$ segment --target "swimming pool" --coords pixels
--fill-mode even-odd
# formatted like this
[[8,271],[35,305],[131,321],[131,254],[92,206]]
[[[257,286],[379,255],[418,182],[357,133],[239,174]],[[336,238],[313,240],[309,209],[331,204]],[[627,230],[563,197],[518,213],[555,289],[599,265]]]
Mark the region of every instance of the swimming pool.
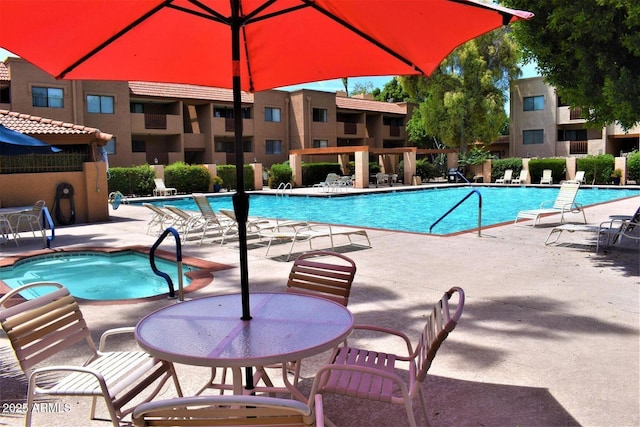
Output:
[[[162,278],[154,274],[150,266],[148,255],[132,250],[126,250],[113,253],[94,251],[64,252],[27,257],[16,262],[13,266],[0,268],[0,279],[11,288],[16,288],[28,283],[40,281],[51,281],[58,282],[67,287],[73,296],[83,299],[105,301],[144,298],[169,293],[168,283]],[[177,295],[179,281],[177,263],[165,260],[156,256],[156,265],[159,270],[170,275]],[[187,274],[198,269],[183,263],[183,286],[185,287],[192,281]],[[21,295],[28,300],[38,296],[35,290],[28,290],[29,295]]]
[[[327,197],[250,195],[250,215],[297,220],[424,233],[428,233],[432,224],[473,190],[478,190],[482,196],[482,227],[512,221],[521,209],[537,209],[542,201],[554,201],[560,188],[520,187],[454,187],[380,193],[371,193],[351,196]],[[478,228],[478,197],[474,194],[432,229],[433,234],[448,234]],[[575,201],[586,206],[629,197],[640,196],[640,189],[581,188]],[[186,210],[198,211],[191,197],[177,200],[152,202],[158,206],[173,205]],[[232,209],[231,196],[217,196],[208,198],[214,210]]]

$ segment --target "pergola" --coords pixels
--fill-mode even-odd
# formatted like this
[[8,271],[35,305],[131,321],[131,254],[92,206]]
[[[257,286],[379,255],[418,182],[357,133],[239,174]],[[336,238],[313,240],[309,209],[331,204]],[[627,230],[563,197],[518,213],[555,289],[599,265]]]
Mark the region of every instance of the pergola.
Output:
[[372,148],[368,146],[345,146],[341,147],[312,148],[289,150],[290,165],[292,169],[295,185],[302,186],[302,155],[337,155],[339,163],[344,170],[349,163],[349,155],[355,155],[354,188],[369,188],[369,154],[377,154],[383,167],[388,167],[392,164],[388,159],[392,156],[398,156],[402,155],[404,163],[403,183],[415,183],[412,178],[416,175],[416,160],[417,154],[451,153],[456,156],[448,156],[448,167],[457,167],[457,157],[458,149],[419,149],[415,147],[383,148]]

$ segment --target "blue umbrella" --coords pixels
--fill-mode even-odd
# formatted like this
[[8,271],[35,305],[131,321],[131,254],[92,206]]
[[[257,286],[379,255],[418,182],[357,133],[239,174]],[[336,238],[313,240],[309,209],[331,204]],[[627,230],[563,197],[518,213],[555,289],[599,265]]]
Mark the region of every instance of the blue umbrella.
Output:
[[0,155],[11,155],[34,154],[48,154],[61,151],[61,150],[35,138],[9,129],[0,124]]

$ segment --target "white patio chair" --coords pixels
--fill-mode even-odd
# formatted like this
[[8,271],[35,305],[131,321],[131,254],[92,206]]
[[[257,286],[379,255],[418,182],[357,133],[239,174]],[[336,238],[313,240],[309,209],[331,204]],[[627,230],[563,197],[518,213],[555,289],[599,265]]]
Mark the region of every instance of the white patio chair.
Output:
[[[425,378],[438,350],[448,335],[455,327],[462,313],[464,305],[464,293],[461,288],[453,287],[435,305],[429,314],[426,324],[414,350],[411,341],[405,333],[391,329],[368,325],[356,325],[354,329],[374,331],[399,337],[406,343],[407,355],[388,354],[382,351],[363,349],[346,346],[338,347],[332,356],[329,364],[318,369],[310,395],[328,393],[389,403],[405,405],[410,426],[417,426],[413,411],[413,398],[419,396],[426,425],[428,422],[427,411],[422,389]],[[450,314],[449,302],[454,293],[458,293],[458,300],[455,312]],[[408,376],[408,383],[395,371],[399,369],[406,369]]]
[[[111,335],[134,332],[134,327],[106,330],[101,337],[99,347],[96,347],[78,304],[65,287],[55,282],[39,282],[25,285],[10,291],[0,299],[0,323],[12,346],[19,364],[28,379],[27,401],[25,425],[30,427],[32,419],[32,410],[37,399],[41,397],[63,396],[92,397],[90,419],[95,419],[97,397],[102,397],[106,404],[113,426],[118,427],[122,418],[131,412],[134,408],[122,409],[155,383],[155,387],[143,401],[148,401],[155,397],[168,379],[172,377],[178,396],[183,395],[172,364],[155,358],[142,351],[127,351],[105,352],[106,341]],[[88,358],[81,366],[64,365],[37,367],[44,361],[70,348],[83,340],[86,341]],[[21,294],[48,288],[53,290],[29,300],[22,299]]]
[[522,169],[518,177],[513,179],[511,183],[514,184],[522,184],[526,183],[528,176],[528,170],[526,169]]
[[31,209],[8,215],[7,218],[13,231],[16,242],[20,232],[30,230],[35,238],[37,230],[40,233],[44,243],[46,240],[46,230],[43,221],[43,209],[45,205],[45,200],[40,200],[35,203]]

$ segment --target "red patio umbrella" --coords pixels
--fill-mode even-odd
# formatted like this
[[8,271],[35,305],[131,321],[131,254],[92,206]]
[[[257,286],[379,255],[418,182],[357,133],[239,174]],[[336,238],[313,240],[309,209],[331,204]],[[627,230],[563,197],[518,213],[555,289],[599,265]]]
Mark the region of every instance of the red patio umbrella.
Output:
[[232,87],[234,91],[235,145],[238,190],[234,196],[234,205],[239,224],[241,283],[243,298],[243,318],[250,320],[246,233],[245,223],[248,213],[248,197],[244,191],[242,139],[241,90],[256,91],[306,82],[356,76],[428,74],[457,46],[477,36],[518,19],[529,19],[533,14],[473,0],[92,0],[0,0],[0,45],[58,78],[64,79],[135,80],[181,83],[220,87]]

